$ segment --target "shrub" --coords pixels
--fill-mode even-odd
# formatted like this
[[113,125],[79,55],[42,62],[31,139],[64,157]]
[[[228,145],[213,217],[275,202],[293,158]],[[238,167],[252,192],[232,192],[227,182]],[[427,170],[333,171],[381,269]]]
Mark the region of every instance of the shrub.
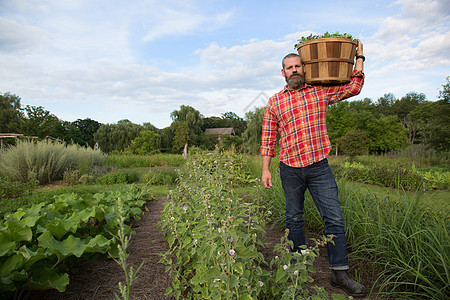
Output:
[[40,184],[46,184],[58,180],[63,179],[63,175],[66,170],[74,170],[81,166],[82,172],[87,172],[90,167],[94,165],[98,165],[102,163],[104,156],[99,150],[94,150],[76,145],[68,145],[46,141],[34,142],[33,141],[19,141],[16,146],[12,146],[5,151],[0,158],[0,172],[7,180],[14,181],[19,181],[25,183],[36,178]]
[[134,172],[115,172],[113,173],[109,173],[102,176],[96,179],[97,184],[129,184],[138,181],[139,177],[138,173]]
[[63,175],[63,180],[66,184],[70,185],[83,184],[87,184],[92,182],[93,181],[93,177],[92,175],[84,174],[78,170],[66,170]]
[[38,184],[39,183],[35,180],[30,180],[29,182],[13,181],[8,181],[0,177],[0,199],[7,198],[16,198],[25,195],[31,194]]

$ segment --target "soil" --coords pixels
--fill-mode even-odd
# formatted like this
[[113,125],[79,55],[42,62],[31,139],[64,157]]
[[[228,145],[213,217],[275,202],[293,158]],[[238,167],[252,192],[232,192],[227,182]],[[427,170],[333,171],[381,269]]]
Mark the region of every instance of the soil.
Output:
[[[144,261],[143,265],[138,274],[138,280],[132,287],[130,299],[142,300],[147,299],[172,299],[164,295],[166,288],[171,284],[171,279],[165,271],[165,265],[157,262],[161,259],[159,253],[165,253],[169,248],[167,243],[163,238],[162,234],[157,225],[164,202],[169,200],[163,196],[159,200],[148,202],[146,212],[141,216],[141,220],[133,224],[136,234],[132,236],[132,240],[127,252],[130,254],[127,262],[136,269]],[[124,272],[116,262],[105,257],[101,257],[95,261],[83,260],[70,275],[70,282],[65,292],[61,293],[55,290],[38,291],[30,293],[27,299],[38,300],[82,300],[93,299],[97,300],[108,299],[114,299],[114,293],[118,293],[118,282],[124,282]],[[325,248],[321,249],[320,256],[315,259],[314,266],[316,273],[311,274],[314,280],[313,285],[323,286],[329,294],[345,294],[342,290],[332,287],[329,282],[330,275]],[[284,233],[276,228],[266,227],[265,246],[263,253],[267,260],[273,259],[273,246],[279,243],[280,239]],[[367,286],[368,282],[363,282]]]

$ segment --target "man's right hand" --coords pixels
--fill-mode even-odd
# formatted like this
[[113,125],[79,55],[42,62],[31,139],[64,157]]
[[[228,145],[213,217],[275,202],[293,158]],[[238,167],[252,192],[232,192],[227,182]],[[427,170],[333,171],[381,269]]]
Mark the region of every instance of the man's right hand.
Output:
[[262,176],[262,180],[263,184],[266,189],[270,189],[272,186],[272,176],[270,172],[271,171],[263,171]]

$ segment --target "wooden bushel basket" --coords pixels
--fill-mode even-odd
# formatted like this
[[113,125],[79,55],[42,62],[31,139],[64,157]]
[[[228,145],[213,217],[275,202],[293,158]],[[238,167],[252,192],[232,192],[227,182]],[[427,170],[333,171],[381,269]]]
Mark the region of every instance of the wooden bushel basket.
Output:
[[305,67],[305,82],[311,84],[340,84],[349,82],[353,70],[354,60],[356,52],[357,41],[346,38],[320,38],[300,43],[297,49],[300,56]]

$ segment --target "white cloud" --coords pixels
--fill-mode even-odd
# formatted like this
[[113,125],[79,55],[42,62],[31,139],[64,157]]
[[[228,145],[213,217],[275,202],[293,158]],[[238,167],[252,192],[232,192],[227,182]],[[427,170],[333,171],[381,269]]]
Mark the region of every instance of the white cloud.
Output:
[[186,11],[183,9],[178,8],[177,10],[171,8],[167,8],[158,12],[158,15],[154,15],[154,19],[156,19],[150,27],[151,27],[143,38],[144,41],[151,41],[163,37],[182,35],[191,35],[201,30],[214,30],[223,26],[228,22],[232,15],[230,11],[218,14],[211,15],[203,15],[193,11]]
[[377,71],[386,72],[399,69],[419,70],[441,65],[446,65],[450,64],[450,59],[448,55],[450,52],[450,16],[448,13],[449,4],[444,1],[429,0],[425,1],[405,0],[399,0],[394,3],[402,6],[401,13],[397,15],[385,18],[376,34],[371,38],[365,48],[368,49],[368,54],[375,59],[381,62],[390,62],[389,66],[385,66]]
[[11,53],[15,53],[26,54],[35,51],[43,46],[48,43],[48,34],[44,31],[38,28],[33,26],[25,25],[20,24],[15,21],[0,17],[0,52],[3,52],[7,54]]

